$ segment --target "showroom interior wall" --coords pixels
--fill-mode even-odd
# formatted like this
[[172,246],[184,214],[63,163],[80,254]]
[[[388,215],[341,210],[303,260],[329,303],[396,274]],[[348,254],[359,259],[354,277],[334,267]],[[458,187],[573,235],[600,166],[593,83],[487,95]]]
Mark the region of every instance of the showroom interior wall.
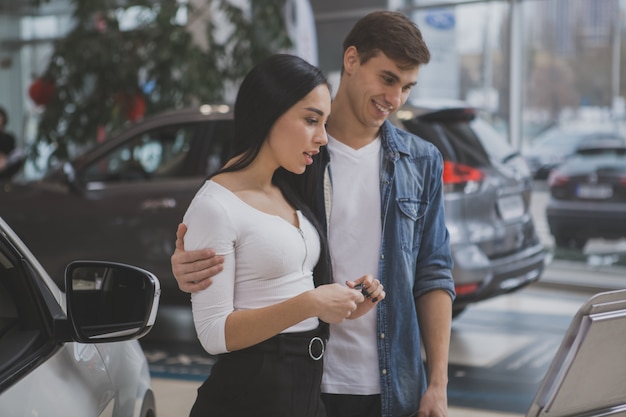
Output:
[[[626,0],[458,0],[315,0],[310,1],[314,14],[319,52],[319,66],[332,76],[338,74],[341,57],[341,41],[355,21],[369,11],[386,8],[405,11],[420,26],[433,54],[432,62],[422,69],[413,97],[433,97],[465,100],[478,107],[486,109],[503,132],[509,133],[511,142],[521,148],[547,126],[566,120],[623,118],[626,86],[624,26],[623,21]],[[33,138],[38,109],[28,97],[28,88],[32,81],[43,69],[50,54],[53,39],[64,36],[71,24],[68,0],[51,0],[38,9],[32,7],[32,1],[0,0],[0,104],[9,110],[12,120],[9,126],[23,144]]]

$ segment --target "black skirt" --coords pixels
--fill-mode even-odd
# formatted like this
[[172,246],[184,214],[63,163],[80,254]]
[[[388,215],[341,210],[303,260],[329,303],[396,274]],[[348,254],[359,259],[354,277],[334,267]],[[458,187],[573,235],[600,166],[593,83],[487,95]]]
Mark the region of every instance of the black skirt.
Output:
[[246,349],[219,355],[208,378],[198,389],[197,398],[191,410],[190,417],[255,417],[325,417],[324,407],[321,401],[320,388],[323,369],[324,338],[320,336],[320,330],[316,330],[307,332],[280,334],[272,338]]

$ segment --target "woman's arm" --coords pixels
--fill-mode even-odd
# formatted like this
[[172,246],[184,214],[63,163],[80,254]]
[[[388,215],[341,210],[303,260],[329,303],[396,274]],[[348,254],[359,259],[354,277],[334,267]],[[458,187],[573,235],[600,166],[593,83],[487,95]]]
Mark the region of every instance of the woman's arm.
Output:
[[233,306],[234,276],[234,254],[224,255],[224,268],[219,280],[215,281],[211,287],[192,295],[193,314],[198,336],[204,348],[210,353],[214,354],[243,349],[270,338],[290,327],[311,317],[317,317],[328,323],[340,323],[351,315],[365,298],[360,292],[338,284],[324,285],[305,292],[279,303],[261,308],[245,310],[235,310]]
[[185,216],[184,221],[188,226],[184,244],[190,249],[211,247],[224,258],[223,269],[219,278],[214,281],[210,287],[191,295],[194,320],[198,336],[203,346],[208,352],[213,354],[242,349],[267,339],[308,318],[317,317],[329,323],[341,322],[352,313],[364,298],[360,292],[338,284],[323,285],[276,304],[262,308],[246,310],[234,310],[234,300],[236,267],[234,246],[237,239],[237,233],[229,218],[229,214],[215,198],[206,197],[194,199]]

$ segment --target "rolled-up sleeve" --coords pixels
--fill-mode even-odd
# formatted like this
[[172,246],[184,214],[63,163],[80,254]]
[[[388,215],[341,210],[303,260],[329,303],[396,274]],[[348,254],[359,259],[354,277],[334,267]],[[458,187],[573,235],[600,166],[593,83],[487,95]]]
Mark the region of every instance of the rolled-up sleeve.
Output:
[[438,163],[434,165],[437,169],[433,170],[429,186],[430,190],[428,200],[429,201],[424,220],[424,232],[421,239],[419,252],[417,258],[414,287],[414,299],[418,298],[425,293],[437,289],[447,290],[453,301],[456,296],[452,274],[453,264],[450,247],[450,239],[445,220],[445,212],[443,200],[443,189],[442,174],[443,160],[438,154]]

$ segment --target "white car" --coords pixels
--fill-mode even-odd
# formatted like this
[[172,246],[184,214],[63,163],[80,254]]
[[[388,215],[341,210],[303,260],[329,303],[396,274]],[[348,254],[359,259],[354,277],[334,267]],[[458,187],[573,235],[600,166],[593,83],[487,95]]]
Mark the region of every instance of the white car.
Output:
[[[154,394],[151,387],[147,361],[136,339],[146,334],[155,321],[160,293],[159,280],[150,272],[124,264],[94,261],[78,261],[70,263],[65,272],[65,293],[56,285],[25,245],[0,217],[0,417],[36,417],[156,417]],[[59,236],[59,249],[62,250],[62,236]]]

